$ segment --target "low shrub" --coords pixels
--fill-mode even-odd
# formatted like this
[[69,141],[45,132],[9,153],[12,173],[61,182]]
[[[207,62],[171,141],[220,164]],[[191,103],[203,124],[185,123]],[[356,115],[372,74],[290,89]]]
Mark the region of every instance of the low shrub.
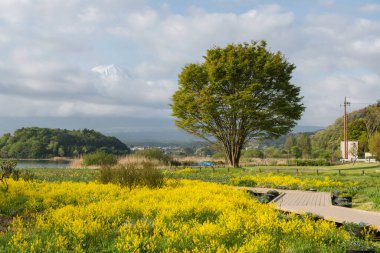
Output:
[[5,185],[6,189],[5,189],[7,192],[8,188],[8,184],[7,180],[10,178],[13,178],[14,180],[18,180],[20,175],[19,171],[17,169],[16,171],[17,161],[11,160],[2,160],[4,161],[0,161],[0,182],[1,182]]
[[112,166],[117,164],[117,158],[115,155],[106,153],[107,152],[101,151],[96,151],[98,152],[87,154],[86,153],[83,157],[83,165],[88,166],[94,166],[92,165],[99,166]]
[[181,166],[182,165],[180,161],[175,160],[171,160],[170,162],[170,166],[176,166],[174,167]]
[[352,206],[352,195],[346,191],[341,191],[335,190],[337,191],[333,191],[332,196],[332,202],[334,205],[351,208]]
[[264,175],[258,174],[256,175],[249,175],[240,177],[232,178],[230,182],[232,185],[239,186],[256,186],[268,188],[273,188],[290,189],[294,190],[299,189],[305,190],[310,188],[319,189],[317,190],[335,187],[339,187],[343,186],[343,182],[335,181],[328,177],[326,177],[322,180],[318,179],[302,179],[287,175],[269,174]]
[[290,165],[303,166],[330,166],[332,165],[331,162],[323,159],[316,159],[318,160],[310,159],[298,159],[296,160],[290,161]]
[[258,198],[258,201],[261,203],[268,203],[270,202],[278,196],[281,194],[277,191],[275,190],[271,190],[269,191]]
[[100,169],[99,181],[104,184],[111,183],[117,184],[121,186],[128,187],[130,190],[138,186],[146,186],[150,188],[159,188],[163,187],[164,183],[164,176],[161,170],[155,167],[150,163],[142,163],[140,164],[135,164],[119,165],[112,167],[104,167]]
[[141,179],[143,181],[143,185],[145,185],[149,187],[150,188],[159,188],[163,187],[164,183],[164,176],[161,170],[153,166],[152,164],[148,163],[144,163],[143,165],[142,163],[142,168],[140,169]]

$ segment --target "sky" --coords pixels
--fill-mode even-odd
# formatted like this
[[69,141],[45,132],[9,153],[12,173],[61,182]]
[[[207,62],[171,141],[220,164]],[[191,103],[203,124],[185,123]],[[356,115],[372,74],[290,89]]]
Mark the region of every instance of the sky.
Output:
[[[105,132],[124,132],[157,131],[175,129],[170,108],[171,97],[178,87],[177,80],[180,70],[186,63],[200,63],[207,49],[232,43],[266,40],[271,51],[282,51],[289,62],[297,65],[291,82],[300,87],[306,109],[298,124],[305,126],[326,126],[342,115],[341,105],[346,95],[351,103],[350,110],[355,110],[380,100],[380,1],[327,0],[313,1],[289,0],[275,1],[265,0],[153,1],[135,0],[0,0],[0,134],[24,126],[75,128],[93,128]],[[113,65],[122,72],[123,78],[109,81],[92,69],[98,66]]]

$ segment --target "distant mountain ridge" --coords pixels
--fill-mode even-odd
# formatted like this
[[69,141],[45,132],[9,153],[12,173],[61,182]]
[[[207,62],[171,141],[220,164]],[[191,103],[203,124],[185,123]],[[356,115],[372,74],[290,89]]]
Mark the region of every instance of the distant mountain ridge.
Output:
[[[149,144],[160,145],[158,144],[166,145],[170,144],[185,145],[191,143],[195,143],[204,142],[204,140],[193,136],[182,130],[176,129],[167,129],[169,130],[153,131],[147,131],[117,132],[106,132],[106,134],[115,136],[129,145],[151,145]],[[296,126],[293,131],[293,133],[308,132],[315,132],[320,130],[324,127],[314,126]],[[278,140],[281,142],[283,140]]]

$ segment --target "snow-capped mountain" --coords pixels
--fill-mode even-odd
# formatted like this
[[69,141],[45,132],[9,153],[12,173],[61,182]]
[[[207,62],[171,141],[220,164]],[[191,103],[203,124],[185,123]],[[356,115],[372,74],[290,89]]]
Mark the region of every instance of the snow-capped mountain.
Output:
[[123,69],[118,66],[114,64],[110,64],[112,65],[100,65],[93,68],[90,70],[92,71],[99,74],[104,80],[111,81],[119,81],[131,79],[131,78]]

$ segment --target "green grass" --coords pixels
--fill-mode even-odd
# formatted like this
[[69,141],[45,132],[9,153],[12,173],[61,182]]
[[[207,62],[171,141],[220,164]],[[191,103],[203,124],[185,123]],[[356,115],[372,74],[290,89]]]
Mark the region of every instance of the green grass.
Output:
[[29,169],[20,169],[21,173],[21,177],[31,177],[35,180],[50,182],[61,182],[65,181],[78,182],[88,182],[93,181],[98,178],[99,173],[99,169],[87,169],[85,168],[81,169],[59,168],[35,168]]

